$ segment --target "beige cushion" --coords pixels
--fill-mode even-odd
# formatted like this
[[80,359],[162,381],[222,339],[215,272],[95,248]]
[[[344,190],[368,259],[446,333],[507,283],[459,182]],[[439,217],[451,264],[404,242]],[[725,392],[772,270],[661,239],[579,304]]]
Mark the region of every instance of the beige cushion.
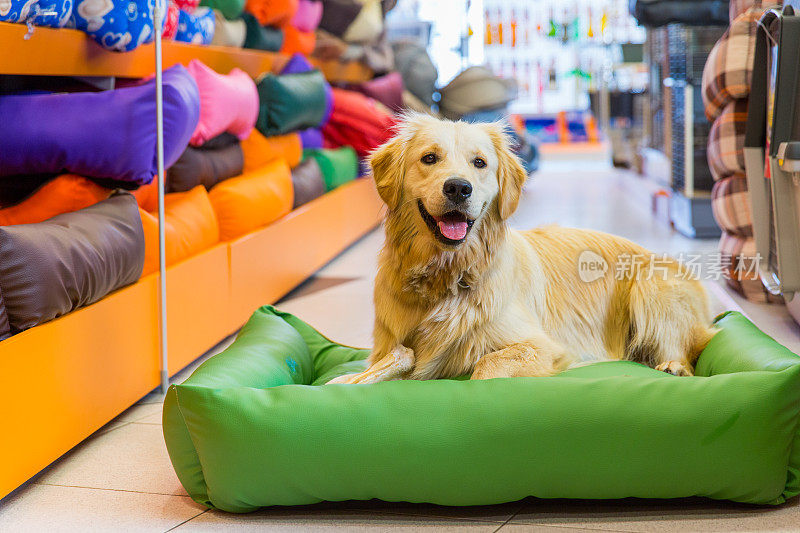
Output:
[[243,19],[227,20],[219,11],[215,10],[215,29],[213,38],[211,44],[213,45],[235,47],[241,48],[244,45],[246,33],[246,25]]

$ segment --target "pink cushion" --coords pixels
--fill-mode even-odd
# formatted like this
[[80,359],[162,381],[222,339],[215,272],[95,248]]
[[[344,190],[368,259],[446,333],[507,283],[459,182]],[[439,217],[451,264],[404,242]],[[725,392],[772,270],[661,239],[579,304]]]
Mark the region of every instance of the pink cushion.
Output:
[[218,74],[196,59],[189,62],[188,71],[195,80],[199,89],[200,99],[200,119],[189,143],[197,147],[226,131],[242,139],[246,139],[255,125],[258,116],[259,102],[256,86],[252,79],[242,70],[235,68],[227,75]]
[[314,0],[299,0],[298,8],[292,21],[292,25],[300,31],[309,32],[316,30],[321,20],[323,9],[322,2]]

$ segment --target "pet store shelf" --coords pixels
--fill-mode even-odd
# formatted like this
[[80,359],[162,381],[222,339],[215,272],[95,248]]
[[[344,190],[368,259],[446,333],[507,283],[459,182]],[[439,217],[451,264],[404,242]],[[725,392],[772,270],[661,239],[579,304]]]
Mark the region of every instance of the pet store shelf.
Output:
[[[77,30],[36,27],[28,40],[23,39],[29,30],[25,24],[0,23],[0,74],[67,76],[89,76],[138,78],[152,75],[154,71],[154,44],[144,45],[131,52],[114,52],[103,49],[85,34]],[[164,69],[179,63],[186,65],[193,59],[198,59],[216,71],[225,73],[237,66],[254,78],[264,72],[280,70],[288,59],[286,55],[261,51],[228,47],[194,45],[164,40],[162,52]],[[371,78],[372,72],[360,62],[343,63],[324,61],[316,64],[330,81],[357,83]]]

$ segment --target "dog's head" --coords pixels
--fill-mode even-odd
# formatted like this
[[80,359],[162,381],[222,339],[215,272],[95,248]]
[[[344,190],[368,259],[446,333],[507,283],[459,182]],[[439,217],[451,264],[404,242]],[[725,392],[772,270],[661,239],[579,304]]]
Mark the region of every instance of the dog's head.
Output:
[[487,216],[496,221],[504,221],[516,210],[521,190],[527,176],[517,157],[511,152],[507,137],[501,125],[494,123],[470,123],[439,120],[425,115],[411,115],[405,117],[398,129],[398,135],[372,153],[370,160],[378,192],[392,213],[411,218],[420,229],[419,233],[427,233],[437,244],[446,249],[455,249],[467,240],[473,227],[482,223]]

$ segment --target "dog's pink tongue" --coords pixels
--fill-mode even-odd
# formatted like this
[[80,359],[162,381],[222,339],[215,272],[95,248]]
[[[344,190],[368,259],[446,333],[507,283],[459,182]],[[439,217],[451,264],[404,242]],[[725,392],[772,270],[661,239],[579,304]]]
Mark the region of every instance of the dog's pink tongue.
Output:
[[452,240],[460,240],[466,237],[468,227],[466,221],[460,222],[454,222],[439,220],[438,223],[438,227],[443,236]]

